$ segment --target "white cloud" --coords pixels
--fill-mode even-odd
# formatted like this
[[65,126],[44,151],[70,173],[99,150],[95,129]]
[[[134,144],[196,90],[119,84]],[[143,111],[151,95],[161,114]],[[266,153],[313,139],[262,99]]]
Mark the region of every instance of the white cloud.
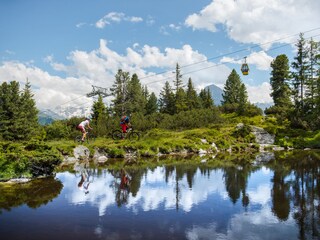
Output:
[[82,104],[86,102],[91,102],[91,99],[84,98],[80,99],[79,97],[84,96],[87,92],[88,86],[90,86],[90,80],[84,77],[76,78],[72,77],[62,78],[57,76],[53,76],[39,68],[33,66],[29,66],[25,64],[17,62],[4,62],[0,67],[0,79],[4,81],[12,81],[14,80],[19,82],[22,87],[25,84],[27,77],[32,86],[32,91],[34,92],[37,105],[38,108],[42,109],[47,108],[52,109],[73,99],[78,98],[78,100],[73,102],[73,104]]
[[261,85],[257,86],[248,85],[247,83],[246,87],[248,92],[248,97],[251,103],[269,103],[273,102],[273,101],[270,95],[271,91],[271,87],[269,83],[267,82],[263,82]]
[[320,21],[320,1],[316,0],[272,0],[268,1],[246,0],[214,0],[199,12],[190,15],[185,19],[185,24],[195,30],[201,29],[216,32],[219,25],[223,25],[231,38],[236,41],[244,43],[257,43],[255,44],[269,43],[262,46],[265,50],[270,48],[273,41],[285,43],[292,42],[292,40],[296,40],[297,36],[292,39],[283,37],[317,28]]
[[[166,48],[162,51],[157,47],[146,45],[140,47],[136,42],[132,47],[128,47],[124,55],[119,54],[108,47],[108,41],[101,39],[99,48],[89,52],[77,50],[71,52],[67,58],[70,64],[55,62],[53,56],[47,56],[44,61],[50,64],[53,70],[64,73],[65,77],[52,75],[35,66],[31,63],[11,62],[3,62],[0,66],[0,79],[3,81],[9,81],[16,80],[23,83],[28,79],[34,87],[35,97],[38,108],[52,108],[69,102],[68,106],[76,107],[88,103],[89,106],[92,100],[85,97],[86,94],[91,91],[92,85],[110,88],[114,82],[114,78],[119,68],[132,74],[136,73],[138,75],[142,84],[147,86],[150,92],[154,92],[158,95],[167,80],[171,85],[175,75],[171,72],[175,70],[176,63],[179,63],[185,84],[191,78],[197,90],[202,89],[207,86],[213,84],[223,88],[226,80],[231,71],[231,69],[224,65],[219,63],[208,62],[206,56],[196,51],[189,45],[185,45],[180,48]],[[253,86],[247,85],[248,94],[250,102],[271,102],[270,93],[270,86],[267,82],[259,86]],[[260,56],[265,57],[263,53]],[[248,59],[252,59],[250,55]],[[259,60],[260,63],[264,61]],[[79,99],[75,101],[71,100]]]
[[[250,67],[250,65],[255,65],[257,69],[266,71],[270,70],[270,65],[273,60],[273,57],[269,56],[265,51],[260,51],[258,52],[254,52],[247,56],[246,61],[249,65],[249,69]],[[224,57],[219,61],[222,63],[230,63],[239,64],[239,65],[243,64],[244,60],[243,58],[239,59],[228,57]]]
[[127,16],[123,13],[115,12],[110,12],[102,18],[97,21],[95,25],[98,28],[103,28],[107,25],[111,24],[111,22],[115,22],[118,23],[122,21],[126,21],[135,23],[140,22],[144,21],[143,20],[141,17],[131,16]]

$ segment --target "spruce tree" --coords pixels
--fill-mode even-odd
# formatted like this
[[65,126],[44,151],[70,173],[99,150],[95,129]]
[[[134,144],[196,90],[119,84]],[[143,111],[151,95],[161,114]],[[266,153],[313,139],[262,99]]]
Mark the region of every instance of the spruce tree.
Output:
[[246,109],[248,105],[248,96],[247,91],[245,85],[246,84],[241,83],[241,85],[239,91],[239,100],[238,104],[239,104],[237,111],[238,114],[241,115],[245,115]]
[[228,77],[225,84],[222,96],[222,98],[223,96],[222,105],[229,104],[238,104],[239,102],[239,93],[241,86],[241,81],[240,77],[237,73],[235,69],[234,68]]
[[158,110],[158,101],[156,96],[154,92],[153,91],[147,101],[146,108],[146,115],[149,115],[157,112]]
[[287,109],[291,104],[291,90],[289,85],[290,77],[289,65],[289,61],[286,55],[284,54],[278,56],[272,61],[271,66],[272,69],[271,74],[270,82],[272,90],[270,95],[273,99],[274,103],[275,106],[282,109]]
[[128,82],[127,93],[125,101],[127,106],[127,110],[126,114],[133,113],[131,112],[144,114],[145,112],[146,99],[144,90],[140,83],[140,81],[137,75],[138,74],[133,74],[133,75],[130,81]]
[[20,99],[20,104],[21,108],[20,115],[20,124],[22,125],[20,129],[21,133],[21,139],[27,140],[31,138],[35,135],[38,128],[39,128],[38,117],[38,109],[36,108],[36,104],[31,91],[31,86],[29,81],[27,80],[26,84]]
[[95,131],[98,136],[105,136],[107,133],[107,109],[104,103],[103,104],[103,99],[101,95],[99,95],[98,100],[94,102],[93,106],[92,107],[92,120]]
[[161,113],[166,113],[172,115],[174,114],[175,110],[175,100],[174,95],[172,91],[171,87],[168,81],[167,80],[164,87],[161,91],[160,94],[159,105],[159,109]]
[[193,85],[192,80],[193,79],[189,78],[187,86],[186,96],[187,100],[187,104],[188,110],[191,110],[200,108],[200,101],[196,91]]
[[271,64],[272,71],[271,72],[270,82],[271,88],[271,92],[270,96],[272,97],[274,102],[274,106],[266,109],[265,112],[267,114],[272,114],[276,116],[279,122],[281,122],[288,119],[290,113],[293,105],[291,101],[291,89],[289,83],[290,80],[289,61],[285,54],[281,54],[274,59]]
[[115,77],[115,81],[111,89],[110,89],[114,98],[112,101],[113,103],[113,109],[118,116],[120,116],[127,113],[128,108],[127,105],[127,100],[126,102],[128,91],[128,82],[130,81],[130,77],[128,72],[124,72],[120,69],[119,69]]
[[213,107],[214,106],[214,102],[213,100],[209,89],[205,90],[207,89],[202,89],[199,94],[200,103],[201,107],[205,109],[209,109]]
[[183,84],[182,75],[181,73],[179,64],[177,62],[176,66],[175,75],[174,86],[174,90],[176,94],[180,88],[183,88]]
[[308,61],[308,50],[304,36],[302,32],[299,36],[299,39],[296,45],[297,49],[297,54],[294,58],[294,60],[291,65],[293,69],[292,75],[293,77],[293,96],[295,107],[296,113],[296,117],[297,115],[301,117],[303,116],[304,101],[305,89],[305,84],[308,77],[309,68]]

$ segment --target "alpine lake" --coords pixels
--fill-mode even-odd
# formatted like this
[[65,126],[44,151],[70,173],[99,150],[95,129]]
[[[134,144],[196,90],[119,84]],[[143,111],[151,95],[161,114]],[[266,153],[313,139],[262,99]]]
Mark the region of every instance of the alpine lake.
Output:
[[135,166],[112,168],[108,165],[96,165],[90,162],[81,162],[58,170],[53,177],[37,179],[26,183],[0,185],[0,238],[4,240],[27,239],[33,240],[60,239],[74,239],[78,240],[99,239],[113,240],[124,239],[162,239],[185,239],[189,240],[212,239],[259,239],[291,239],[320,239],[320,151],[297,151],[260,153],[248,161],[239,161],[235,164],[218,165],[215,156],[204,156],[196,163],[191,159],[184,159],[178,164],[162,164],[161,160],[151,167]]

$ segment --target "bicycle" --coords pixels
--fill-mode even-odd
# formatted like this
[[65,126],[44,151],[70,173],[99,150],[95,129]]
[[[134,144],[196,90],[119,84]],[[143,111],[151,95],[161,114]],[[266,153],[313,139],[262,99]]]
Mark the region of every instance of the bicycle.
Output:
[[96,137],[91,131],[87,131],[86,134],[85,140],[83,142],[82,139],[82,134],[75,137],[74,141],[77,143],[78,143],[82,142],[80,143],[87,142],[85,143],[94,142],[96,138]]
[[112,138],[115,140],[119,140],[123,139],[128,138],[129,140],[136,141],[140,139],[140,133],[134,130],[133,129],[132,125],[130,128],[128,128],[126,133],[123,133],[121,130],[117,129],[112,131]]

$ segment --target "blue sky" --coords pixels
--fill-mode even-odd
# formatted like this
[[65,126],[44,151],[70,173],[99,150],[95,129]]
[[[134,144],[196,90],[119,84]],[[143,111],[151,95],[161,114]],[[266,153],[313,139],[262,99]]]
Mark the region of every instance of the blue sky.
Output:
[[[210,84],[215,84],[222,88],[232,69],[236,69],[247,88],[250,102],[271,102],[269,81],[270,73],[270,62],[278,55],[284,53],[292,60],[294,53],[294,44],[300,32],[305,32],[305,37],[319,41],[320,27],[320,1],[316,0],[193,0],[165,0],[159,1],[141,0],[0,0],[0,82],[16,80],[23,85],[28,77],[32,85],[37,105],[40,109],[62,107],[91,106],[92,100],[84,96],[91,91],[91,85],[110,87],[119,68],[139,76],[142,84],[146,84],[148,88],[158,94],[166,81],[173,82],[173,72],[176,62],[180,64],[185,83],[190,76],[198,90]],[[245,55],[250,66],[250,76],[242,76],[239,68]]]

